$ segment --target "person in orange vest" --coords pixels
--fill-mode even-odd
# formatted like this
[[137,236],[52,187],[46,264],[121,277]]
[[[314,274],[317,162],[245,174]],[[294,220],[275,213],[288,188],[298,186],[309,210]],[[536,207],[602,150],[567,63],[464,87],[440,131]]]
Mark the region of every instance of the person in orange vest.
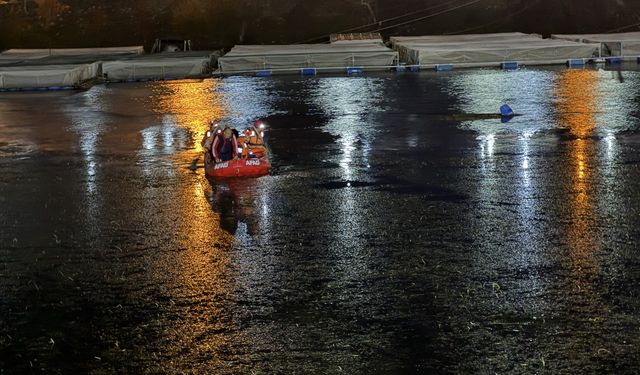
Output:
[[264,147],[263,134],[264,124],[257,119],[253,124],[253,125],[246,129],[243,135],[243,139],[242,156],[244,158],[252,158],[250,157],[260,158],[266,155],[267,151],[265,145]]
[[218,163],[226,161],[237,158],[238,154],[237,140],[231,128],[226,126],[223,131],[217,134],[213,142],[212,147],[212,153],[215,163]]

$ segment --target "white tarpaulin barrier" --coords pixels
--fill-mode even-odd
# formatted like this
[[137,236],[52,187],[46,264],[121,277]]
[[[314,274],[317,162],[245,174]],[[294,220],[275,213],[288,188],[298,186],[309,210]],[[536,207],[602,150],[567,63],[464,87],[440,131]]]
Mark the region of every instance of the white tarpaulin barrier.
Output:
[[386,47],[379,41],[350,41],[327,44],[273,45],[237,45],[227,54],[218,60],[220,71],[224,73],[244,73],[262,70],[285,71],[295,71],[302,68],[333,69],[341,69],[349,67],[374,68],[390,67],[397,62],[397,53]]
[[74,65],[37,66],[25,67],[4,67],[0,68],[0,89],[19,89],[42,88],[67,87],[73,87],[77,86],[83,82],[97,78],[101,72],[101,63],[97,62],[92,64]]
[[23,60],[38,59],[50,56],[78,56],[123,55],[136,55],[143,54],[144,50],[142,46],[130,46],[128,47],[87,48],[50,49],[10,49],[0,53],[0,60],[6,59],[17,60]]
[[210,67],[211,57],[201,57],[203,56],[191,57],[183,56],[179,58],[173,57],[168,57],[164,58],[158,55],[150,55],[150,57],[104,62],[102,69],[106,79],[110,81],[160,80],[167,79],[175,79],[201,77],[209,73]]
[[585,43],[600,43],[602,50],[602,56],[614,56],[618,57],[627,56],[640,56],[640,32],[631,32],[627,33],[595,34],[552,34],[550,38]]
[[534,34],[510,33],[501,33],[497,34],[448,35],[440,36],[391,37],[393,48],[399,52],[400,60],[405,63],[419,65],[454,64],[464,64],[489,65],[509,61],[540,64],[549,63],[563,63],[570,59],[590,58],[598,55],[599,45],[578,43],[572,41],[543,39],[538,35]]

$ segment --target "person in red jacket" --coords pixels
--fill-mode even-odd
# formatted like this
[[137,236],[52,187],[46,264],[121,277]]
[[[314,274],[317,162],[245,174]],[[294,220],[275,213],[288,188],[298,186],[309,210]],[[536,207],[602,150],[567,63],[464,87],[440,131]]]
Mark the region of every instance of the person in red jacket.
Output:
[[226,126],[222,132],[217,134],[213,142],[212,147],[212,154],[215,162],[218,163],[230,160],[237,158],[238,148],[237,144],[237,140],[231,128]]

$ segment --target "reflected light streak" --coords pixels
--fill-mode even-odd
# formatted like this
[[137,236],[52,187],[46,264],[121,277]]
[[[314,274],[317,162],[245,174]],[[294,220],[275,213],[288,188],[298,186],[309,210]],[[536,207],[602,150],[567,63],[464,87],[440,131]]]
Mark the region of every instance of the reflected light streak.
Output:
[[624,82],[620,82],[616,77],[611,77],[609,72],[599,71],[598,97],[597,103],[598,109],[596,116],[599,134],[605,136],[629,129],[637,129],[637,124],[636,115],[640,109],[640,104],[637,99],[638,98],[640,83],[640,72],[632,71],[624,72]]
[[[225,277],[230,260],[228,256],[233,248],[236,237],[222,228],[222,214],[213,210],[206,196],[209,184],[204,176],[177,169],[169,156],[178,154],[191,160],[194,154],[202,153],[200,142],[212,119],[218,120],[226,114],[226,108],[216,88],[221,84],[219,80],[205,80],[201,82],[157,82],[151,86],[153,93],[150,99],[152,111],[158,115],[158,122],[141,131],[142,144],[139,153],[141,167],[145,176],[155,178],[159,174],[163,176],[176,176],[176,186],[168,191],[150,188],[144,190],[145,198],[158,203],[172,199],[180,203],[175,204],[181,211],[168,217],[179,218],[175,223],[166,224],[168,228],[177,225],[177,230],[172,237],[183,250],[176,253],[175,264],[157,264],[158,279],[169,279],[171,296],[178,301],[198,300],[198,305],[177,305],[180,316],[167,331],[167,348],[162,348],[179,359],[185,351],[197,350],[199,356],[215,357],[227,343],[228,335],[214,333],[230,331],[229,321],[212,321],[211,317],[226,317],[225,305],[218,300],[231,300],[236,280],[232,277]],[[180,152],[189,150],[189,154]]]
[[261,79],[257,80],[252,77],[233,76],[223,79],[213,88],[214,92],[219,98],[218,104],[224,109],[218,118],[234,127],[241,129],[246,128],[248,124],[257,119],[264,119],[274,113],[272,100],[279,95],[274,95],[273,80]]
[[105,101],[103,97],[107,88],[100,86],[96,86],[81,94],[84,106],[80,107],[75,104],[69,105],[65,112],[70,114],[73,129],[79,136],[79,146],[85,162],[87,179],[86,188],[88,194],[91,195],[95,194],[97,189],[96,182],[97,167],[96,154],[96,149],[102,135],[106,130],[106,120],[103,112],[105,109]]
[[569,69],[559,73],[556,92],[560,100],[556,103],[560,126],[568,128],[571,134],[579,138],[591,137],[597,125],[596,116],[598,109],[599,76],[598,72],[591,70],[575,70]]
[[[384,80],[375,78],[359,77],[349,77],[345,78],[329,78],[308,82],[318,85],[311,88],[313,100],[329,119],[323,129],[337,138],[337,144],[341,152],[337,154],[342,179],[349,181],[362,177],[370,164],[369,157],[372,145],[376,137],[376,131],[373,125],[375,113],[371,113],[373,108],[380,108],[383,98]],[[333,232],[332,247],[336,249],[337,277],[349,282],[358,282],[370,267],[367,255],[364,251],[363,244],[359,236],[363,230],[363,221],[367,217],[362,211],[367,205],[368,194],[348,186],[346,188],[336,190],[337,197],[331,200],[336,206],[331,208],[331,212],[335,213],[336,228]],[[365,292],[361,298],[370,298]],[[368,301],[359,301],[366,305]]]
[[552,107],[545,104],[553,90],[552,77],[554,73],[546,71],[524,69],[514,72],[509,72],[485,70],[469,71],[462,74],[452,76],[447,89],[452,95],[458,99],[458,106],[453,110],[466,114],[499,114],[499,109],[502,104],[509,103],[518,103],[514,108],[515,112],[524,115],[506,123],[502,123],[494,118],[461,121],[461,127],[471,129],[481,134],[511,133],[516,132],[535,131],[552,126]]
[[[162,280],[168,277],[167,291],[170,297],[178,303],[174,308],[178,311],[180,319],[172,320],[172,325],[167,327],[166,334],[169,340],[164,340],[167,346],[164,350],[179,358],[188,350],[191,354],[194,350],[201,356],[215,357],[228,342],[231,323],[219,318],[226,316],[226,305],[217,301],[230,299],[235,287],[234,279],[225,277],[230,260],[228,255],[233,246],[234,237],[221,228],[219,215],[213,212],[205,196],[205,191],[208,187],[208,181],[202,176],[193,176],[185,177],[185,183],[181,183],[176,186],[174,198],[181,203],[174,206],[183,209],[178,214],[177,227],[173,239],[183,250],[175,253],[174,263],[162,263],[157,265],[156,272],[165,274],[156,276]],[[160,192],[156,193],[154,189],[149,189],[148,193],[157,195],[155,199],[162,201],[168,199]],[[167,224],[169,228],[175,224]],[[212,242],[217,245],[211,247]]]
[[[208,127],[209,121],[222,118],[225,114],[226,110],[220,95],[215,92],[220,84],[220,80],[204,80],[200,82],[174,82],[157,82],[152,85],[153,94],[151,100],[153,111],[161,117],[162,124],[167,128],[176,127],[187,129],[191,137],[189,145],[194,147],[195,152],[202,152],[201,140]],[[183,139],[176,139],[175,136],[183,133],[164,130],[163,135],[164,145],[168,152],[173,150],[172,145],[177,144],[180,149],[187,147]]]
[[[201,140],[209,126],[209,121],[215,118],[219,118],[225,113],[219,94],[215,93],[215,89],[221,82],[217,80],[204,80],[199,82],[189,81],[167,81],[155,82],[149,85],[152,92],[149,101],[152,111],[158,115],[158,122],[146,128],[141,131],[141,148],[138,153],[143,173],[146,177],[165,176],[175,176],[175,169],[172,161],[166,159],[165,155],[171,155],[192,148],[197,155],[202,152]],[[193,153],[183,156],[187,159],[193,159]]]
[[599,73],[591,70],[564,70],[559,76],[557,83],[557,94],[560,99],[557,104],[559,126],[568,128],[569,132],[577,138],[569,144],[569,153],[575,169],[571,181],[573,198],[570,202],[571,225],[568,229],[567,236],[575,278],[574,282],[578,289],[583,289],[588,283],[589,275],[595,273],[598,266],[593,253],[596,249],[596,240],[591,223],[595,215],[593,202],[590,194],[592,181],[591,170],[594,166],[593,156],[590,150],[594,145],[594,140],[590,138],[598,126],[596,117],[599,97]]
[[[530,157],[530,142],[532,133],[526,132],[521,138],[523,151],[522,165],[523,187],[529,189],[531,186]],[[530,196],[526,199],[531,200],[532,199],[531,194],[527,194]]]
[[481,167],[484,173],[487,169],[487,168],[495,166],[492,160],[494,155],[495,143],[495,134],[491,133],[484,136],[478,137],[480,144],[480,155]]
[[325,127],[326,131],[337,137],[342,156],[339,162],[345,179],[354,179],[354,166],[359,165],[365,166],[369,164],[369,154],[371,150],[371,145],[375,138],[375,131],[371,124],[372,118],[371,109],[380,107],[383,80],[378,79],[349,77],[351,78],[329,78],[317,81],[318,85],[314,93],[314,99],[330,119]]

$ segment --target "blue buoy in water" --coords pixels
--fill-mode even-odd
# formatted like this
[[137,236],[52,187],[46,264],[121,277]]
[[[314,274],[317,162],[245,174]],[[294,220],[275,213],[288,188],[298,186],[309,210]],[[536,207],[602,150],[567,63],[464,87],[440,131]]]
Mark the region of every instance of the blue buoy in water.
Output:
[[506,104],[503,104],[500,108],[500,114],[505,117],[509,117],[514,116],[514,112],[510,106]]

